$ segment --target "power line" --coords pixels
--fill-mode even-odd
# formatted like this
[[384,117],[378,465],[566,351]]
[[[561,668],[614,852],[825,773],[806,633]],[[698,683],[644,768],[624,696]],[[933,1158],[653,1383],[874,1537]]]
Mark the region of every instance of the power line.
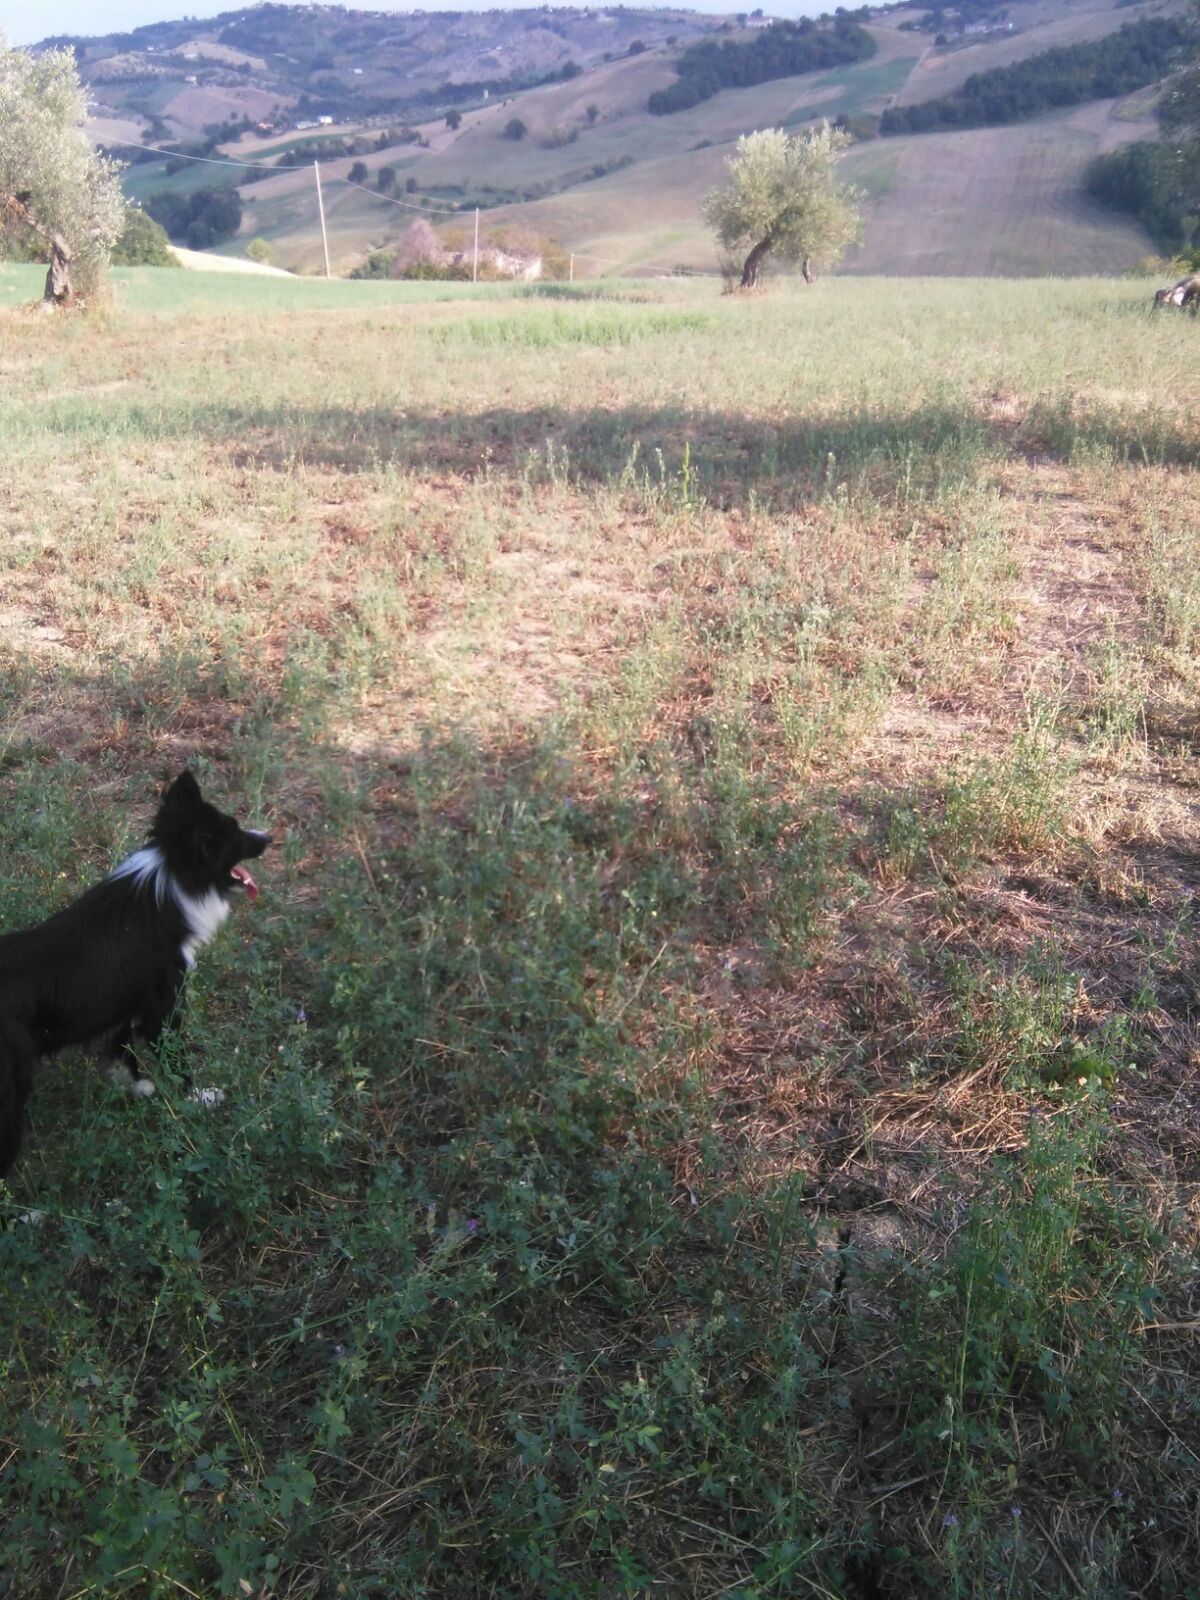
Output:
[[104,145],[114,145],[141,150],[160,156],[163,161],[182,160],[235,167],[241,170],[255,170],[275,173],[291,169],[282,168],[264,163],[249,163],[229,159],[193,155],[183,152],[174,152],[160,149],[135,142],[114,138],[101,141]]
[[455,209],[428,206],[415,202],[406,201],[382,193],[355,182],[344,176],[334,174],[334,180],[348,185],[378,199],[415,211],[445,216],[455,216],[463,214]]

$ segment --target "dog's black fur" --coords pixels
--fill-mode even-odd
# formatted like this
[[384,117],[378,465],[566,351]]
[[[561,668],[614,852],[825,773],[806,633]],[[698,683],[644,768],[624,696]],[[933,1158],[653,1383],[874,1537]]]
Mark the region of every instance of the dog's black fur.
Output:
[[222,924],[236,892],[258,893],[253,878],[239,863],[259,857],[270,842],[269,834],[246,829],[203,799],[195,779],[187,770],[174,781],[161,801],[145,846],[70,905],[33,927],[0,936],[0,1178],[11,1169],[20,1145],[25,1110],[38,1060],[65,1047],[103,1040],[113,1061],[124,1061],[129,1086],[143,1095],[153,1092],[153,1083],[138,1075],[129,1047],[136,1035],[153,1045],[172,1015],[197,950]]

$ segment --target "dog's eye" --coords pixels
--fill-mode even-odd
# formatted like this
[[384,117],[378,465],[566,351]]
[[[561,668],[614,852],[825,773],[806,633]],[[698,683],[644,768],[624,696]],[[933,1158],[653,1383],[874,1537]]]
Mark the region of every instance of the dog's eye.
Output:
[[221,830],[216,828],[209,828],[198,831],[197,840],[200,850],[210,859],[214,859],[223,853],[226,841]]

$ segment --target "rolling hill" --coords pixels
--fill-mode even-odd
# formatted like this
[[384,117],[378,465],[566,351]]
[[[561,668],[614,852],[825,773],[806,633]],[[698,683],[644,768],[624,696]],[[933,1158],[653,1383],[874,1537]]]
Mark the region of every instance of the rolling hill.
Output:
[[98,117],[152,130],[161,138],[194,136],[215,123],[248,117],[252,122],[327,114],[340,121],[383,115],[395,117],[530,84],[669,40],[680,48],[719,29],[723,19],[673,9],[581,9],[566,7],[472,13],[375,12],[334,6],[265,3],[203,21],[189,18],[101,36],[61,35],[44,43],[71,46],[94,95]]
[[[980,38],[960,33],[940,46],[913,8],[872,12],[873,57],[847,66],[722,92],[687,110],[656,118],[646,111],[650,95],[675,81],[675,63],[687,45],[715,28],[749,38],[730,20],[673,11],[519,12],[437,19],[305,8],[304,33],[287,60],[277,61],[283,7],[263,6],[206,23],[172,24],[102,41],[85,41],[80,54],[97,94],[107,84],[96,137],[148,111],[146,84],[113,94],[112,59],[126,63],[136,37],[141,61],[190,65],[198,82],[169,94],[158,79],[159,120],[196,131],[227,114],[228,94],[279,95],[277,119],[293,124],[315,106],[313,85],[339,85],[347,94],[320,101],[342,118],[303,136],[271,130],[223,142],[215,158],[258,164],[246,174],[196,163],[170,173],[165,162],[132,167],[126,179],[131,196],[238,179],[245,207],[241,236],[223,248],[234,253],[256,235],[270,242],[279,263],[299,272],[321,270],[322,258],[312,167],[276,168],[289,139],[367,134],[371,150],[321,161],[333,270],[343,272],[398,237],[419,212],[453,229],[456,214],[482,210],[484,224],[518,225],[575,253],[578,274],[713,269],[714,253],[699,210],[740,134],[765,125],[799,128],[819,117],[862,117],[948,93],[975,72],[1116,31],[1131,11],[1111,0],[1023,0],[1006,14],[1015,20]],[[1083,196],[1082,176],[1092,156],[1153,133],[1153,95],[1142,91],[1121,101],[1098,101],[1006,128],[867,141],[848,153],[845,174],[866,192],[865,241],[842,268],[850,272],[1068,273],[1123,269],[1150,249],[1142,230]],[[372,27],[377,52],[369,79],[352,68]],[[404,142],[379,143],[380,131],[407,122]],[[368,169],[363,187],[343,183],[357,159]],[[1175,8],[1169,0],[1138,7],[1139,18]],[[395,169],[391,194],[376,191],[384,167]],[[505,127],[518,112],[526,137],[506,138]],[[459,126],[447,125],[447,94],[459,108]]]

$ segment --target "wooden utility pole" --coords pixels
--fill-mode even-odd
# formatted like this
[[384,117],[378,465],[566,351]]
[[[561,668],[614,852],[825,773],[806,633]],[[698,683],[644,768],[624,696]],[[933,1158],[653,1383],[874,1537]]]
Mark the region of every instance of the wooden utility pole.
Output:
[[327,279],[331,278],[328,244],[318,162],[314,160],[314,174],[316,186],[324,255],[325,275]]
[[473,265],[472,281],[477,283],[478,271],[479,235],[479,208],[475,207],[474,234]]

